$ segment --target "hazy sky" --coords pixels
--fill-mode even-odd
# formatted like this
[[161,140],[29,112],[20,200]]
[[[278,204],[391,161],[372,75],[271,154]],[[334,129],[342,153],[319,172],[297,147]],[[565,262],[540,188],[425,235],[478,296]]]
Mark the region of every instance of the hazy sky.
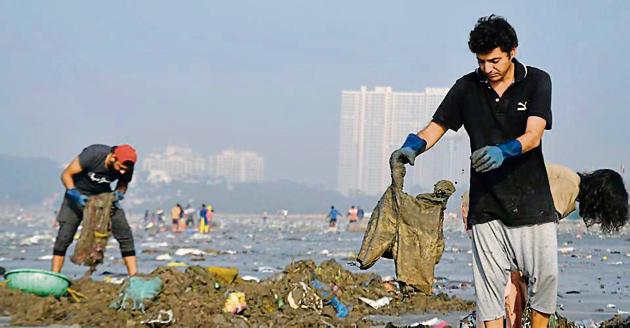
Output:
[[495,13],[505,16],[516,28],[520,41],[518,58],[524,63],[547,70],[552,76],[554,129],[545,135],[544,145],[546,160],[563,163],[577,169],[630,166],[629,84],[630,2],[626,1],[312,1],[109,1],[105,2],[0,0],[0,154],[47,157],[66,163],[86,145],[94,143],[132,143],[142,155],[171,143],[188,145],[205,156],[229,147],[259,151],[266,159],[267,176],[336,186],[336,178],[340,98],[341,90],[388,85],[401,92],[451,86],[456,79],[474,69],[477,62],[467,48],[468,33],[479,16]]

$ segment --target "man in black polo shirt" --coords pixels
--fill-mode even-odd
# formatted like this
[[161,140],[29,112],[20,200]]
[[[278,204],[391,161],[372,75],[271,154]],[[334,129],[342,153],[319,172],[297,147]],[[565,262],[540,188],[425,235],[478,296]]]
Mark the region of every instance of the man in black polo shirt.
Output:
[[533,327],[546,327],[549,315],[556,310],[557,270],[556,216],[543,157],[541,142],[544,130],[552,128],[550,75],[539,69],[523,65],[515,59],[518,43],[515,30],[504,18],[492,15],[480,18],[470,34],[469,48],[476,56],[478,67],[475,71],[460,78],[450,90],[436,111],[431,122],[417,134],[410,134],[401,148],[392,153],[391,164],[406,163],[413,165],[416,156],[433,146],[449,128],[455,131],[464,126],[470,138],[471,150],[471,168],[469,218],[473,225],[473,268],[477,305],[477,319],[485,322],[486,327],[503,327],[504,305],[503,291],[509,278],[510,271],[519,270],[529,277]]
[[88,196],[111,192],[111,184],[117,180],[116,188],[114,192],[116,199],[114,211],[111,219],[112,233],[119,243],[122,256],[129,275],[135,275],[137,270],[134,242],[132,232],[126,219],[125,214],[119,203],[123,198],[133,174],[133,167],[137,160],[136,150],[129,145],[110,146],[97,144],[86,147],[62,172],[61,179],[66,191],[57,219],[60,226],[53,250],[52,271],[60,272],[64,262],[65,254],[83,218],[83,209],[88,201]]

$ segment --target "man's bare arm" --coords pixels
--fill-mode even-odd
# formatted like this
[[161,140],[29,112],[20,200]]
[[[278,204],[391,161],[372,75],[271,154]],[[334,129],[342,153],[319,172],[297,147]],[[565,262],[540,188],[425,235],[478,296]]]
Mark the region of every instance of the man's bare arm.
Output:
[[544,131],[546,124],[546,120],[540,117],[536,116],[530,116],[527,121],[525,133],[516,139],[516,140],[520,142],[522,149],[522,153],[525,153],[539,146],[541,142]]
[[63,171],[61,175],[61,180],[66,189],[71,189],[75,188],[74,182],[72,177],[77,174],[83,171],[83,170],[79,162],[78,156],[71,161],[71,162]]
[[122,192],[123,194],[126,193],[128,185],[129,182],[125,180],[121,180],[119,179],[116,186],[115,190],[118,191]]
[[432,121],[426,126],[426,127],[417,133],[418,136],[426,141],[427,145],[426,146],[426,150],[430,149],[433,146],[440,140],[442,136],[446,133],[447,129],[441,125]]

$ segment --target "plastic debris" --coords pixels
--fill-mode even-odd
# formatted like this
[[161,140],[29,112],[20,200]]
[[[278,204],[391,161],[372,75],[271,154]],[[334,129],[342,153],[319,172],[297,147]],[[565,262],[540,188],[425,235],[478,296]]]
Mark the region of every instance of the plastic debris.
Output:
[[302,308],[305,309],[310,309],[315,311],[320,312],[323,306],[323,303],[320,297],[308,286],[303,282],[298,282],[292,289],[287,296],[287,301],[290,307],[294,309]]
[[322,284],[319,280],[315,279],[311,281],[311,285],[320,292],[323,297],[328,300],[328,303],[332,305],[335,310],[337,318],[343,318],[347,317],[349,313],[349,309],[334,295],[334,290],[331,290],[331,288]]
[[262,266],[258,268],[257,271],[263,273],[273,273],[277,271],[275,268],[268,266]]
[[377,300],[374,300],[362,297],[358,297],[359,299],[369,305],[374,309],[378,309],[389,304],[392,299],[391,297],[383,297]]
[[45,256],[41,256],[36,259],[44,261],[52,260],[53,256],[54,255],[43,255]]
[[239,272],[237,268],[230,267],[226,267],[210,266],[212,267],[207,267],[206,270],[207,271],[214,274],[224,283],[229,284],[233,282],[238,276]]
[[131,309],[136,310],[140,310],[144,313],[145,307],[145,302],[150,301],[161,292],[162,284],[161,278],[157,277],[150,279],[138,277],[131,277],[125,282],[121,288],[118,299],[111,303],[110,307],[121,310],[128,308],[128,301],[132,301]]
[[223,308],[223,312],[235,314],[239,314],[245,310],[247,306],[245,298],[245,294],[241,292],[233,292],[228,295],[225,303]]
[[574,252],[574,248],[572,247],[561,247],[557,249],[559,250],[558,251],[562,254],[566,254]]
[[174,322],[174,318],[173,311],[171,310],[159,310],[159,312],[157,318],[143,321],[139,322],[142,324],[145,324],[153,327],[158,326],[165,325],[169,325],[173,323]]
[[177,256],[196,255],[196,256],[205,255],[205,252],[201,250],[197,249],[187,248],[181,248],[176,250],[175,255]]
[[144,248],[160,248],[167,247],[170,245],[166,242],[144,242],[146,243],[142,243],[140,246]]
[[39,243],[42,241],[51,241],[55,238],[49,235],[35,235],[24,239],[19,242],[20,246],[25,246],[34,245]]
[[104,282],[114,284],[122,284],[125,282],[125,278],[119,277],[113,277],[107,276],[103,278],[103,280]]
[[159,261],[171,261],[173,260],[172,256],[169,255],[171,254],[160,254],[162,255],[158,255],[155,259]]
[[259,281],[260,283],[260,279],[254,276],[246,275],[244,276],[242,276],[241,279],[245,281],[254,281],[258,283]]
[[449,326],[448,322],[445,321],[437,318],[437,317],[431,319],[420,323],[423,326],[429,326],[433,328],[442,328],[449,327]]

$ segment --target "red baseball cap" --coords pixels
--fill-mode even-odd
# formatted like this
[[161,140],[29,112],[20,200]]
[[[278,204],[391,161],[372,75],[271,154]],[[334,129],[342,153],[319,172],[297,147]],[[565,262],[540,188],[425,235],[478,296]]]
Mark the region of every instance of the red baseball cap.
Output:
[[123,144],[116,147],[114,151],[115,156],[118,161],[123,162],[130,161],[135,164],[137,160],[137,156],[136,151],[131,145],[127,144]]

